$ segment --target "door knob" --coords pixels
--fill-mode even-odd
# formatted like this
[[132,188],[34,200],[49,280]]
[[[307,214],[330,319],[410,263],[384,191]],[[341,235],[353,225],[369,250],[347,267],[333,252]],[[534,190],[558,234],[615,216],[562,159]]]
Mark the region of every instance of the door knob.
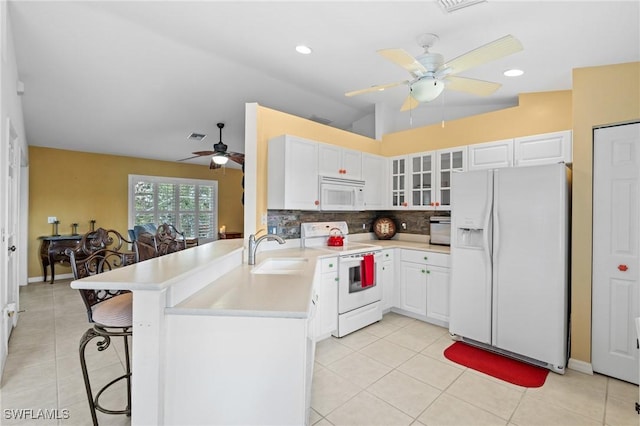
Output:
[[628,270],[628,269],[627,265],[623,264],[619,264],[617,268],[621,271],[624,272]]
[[11,252],[15,252],[16,251],[16,247],[17,246],[13,245],[7,249]]

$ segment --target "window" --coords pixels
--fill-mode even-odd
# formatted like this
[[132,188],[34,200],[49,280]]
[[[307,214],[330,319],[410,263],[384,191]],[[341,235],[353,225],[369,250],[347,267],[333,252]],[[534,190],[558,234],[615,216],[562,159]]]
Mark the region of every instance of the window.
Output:
[[129,175],[129,221],[130,227],[146,223],[153,223],[157,225],[164,223],[172,224],[188,238],[196,238],[217,239],[217,181],[134,175]]

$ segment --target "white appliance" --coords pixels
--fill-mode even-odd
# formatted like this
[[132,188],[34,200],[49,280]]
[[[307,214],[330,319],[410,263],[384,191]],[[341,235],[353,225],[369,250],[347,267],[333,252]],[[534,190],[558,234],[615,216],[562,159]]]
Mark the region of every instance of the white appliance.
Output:
[[343,178],[336,178],[328,176],[319,176],[320,202],[320,210],[327,211],[345,211],[364,210],[364,188],[365,182],[360,180],[347,179]]
[[569,201],[568,170],[564,164],[547,165],[454,173],[452,177],[451,296],[449,332],[456,338],[542,366],[563,375],[567,360],[568,346],[568,257]]
[[[333,222],[311,222],[301,224],[301,247],[310,247],[334,253],[338,256],[338,326],[333,335],[337,337],[342,337],[352,332],[367,326],[382,319],[382,289],[378,279],[382,277],[382,247],[371,244],[357,243],[350,242],[348,238],[348,224],[342,220]],[[363,284],[363,274],[365,257],[372,256],[368,260],[373,262],[372,268],[374,272],[372,279]],[[343,246],[327,246],[328,237],[337,229],[344,237]]]

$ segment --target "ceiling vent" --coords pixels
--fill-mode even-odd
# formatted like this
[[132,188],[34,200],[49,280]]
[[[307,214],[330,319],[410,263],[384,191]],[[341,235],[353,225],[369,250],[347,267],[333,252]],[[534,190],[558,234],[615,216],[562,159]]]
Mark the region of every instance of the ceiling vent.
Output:
[[436,0],[439,5],[445,12],[449,13],[463,8],[481,3],[486,2],[486,0]]
[[191,133],[188,138],[188,140],[195,141],[199,141],[203,140],[206,136],[206,134],[192,133]]
[[317,115],[312,115],[309,119],[316,122],[321,124],[328,125],[333,122],[332,121],[332,120],[316,116]]

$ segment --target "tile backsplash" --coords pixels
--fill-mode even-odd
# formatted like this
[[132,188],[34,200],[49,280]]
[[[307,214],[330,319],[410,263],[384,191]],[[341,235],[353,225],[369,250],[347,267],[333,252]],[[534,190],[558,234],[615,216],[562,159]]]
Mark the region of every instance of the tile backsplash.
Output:
[[[373,211],[351,212],[322,212],[291,210],[268,210],[268,230],[276,233],[286,239],[300,238],[300,224],[307,222],[347,221],[350,234],[373,232],[373,222],[380,217],[388,217],[394,220],[398,233],[429,235],[429,218],[434,215],[440,216],[449,214],[449,212],[441,211]],[[402,228],[402,223],[406,224],[406,229]]]

